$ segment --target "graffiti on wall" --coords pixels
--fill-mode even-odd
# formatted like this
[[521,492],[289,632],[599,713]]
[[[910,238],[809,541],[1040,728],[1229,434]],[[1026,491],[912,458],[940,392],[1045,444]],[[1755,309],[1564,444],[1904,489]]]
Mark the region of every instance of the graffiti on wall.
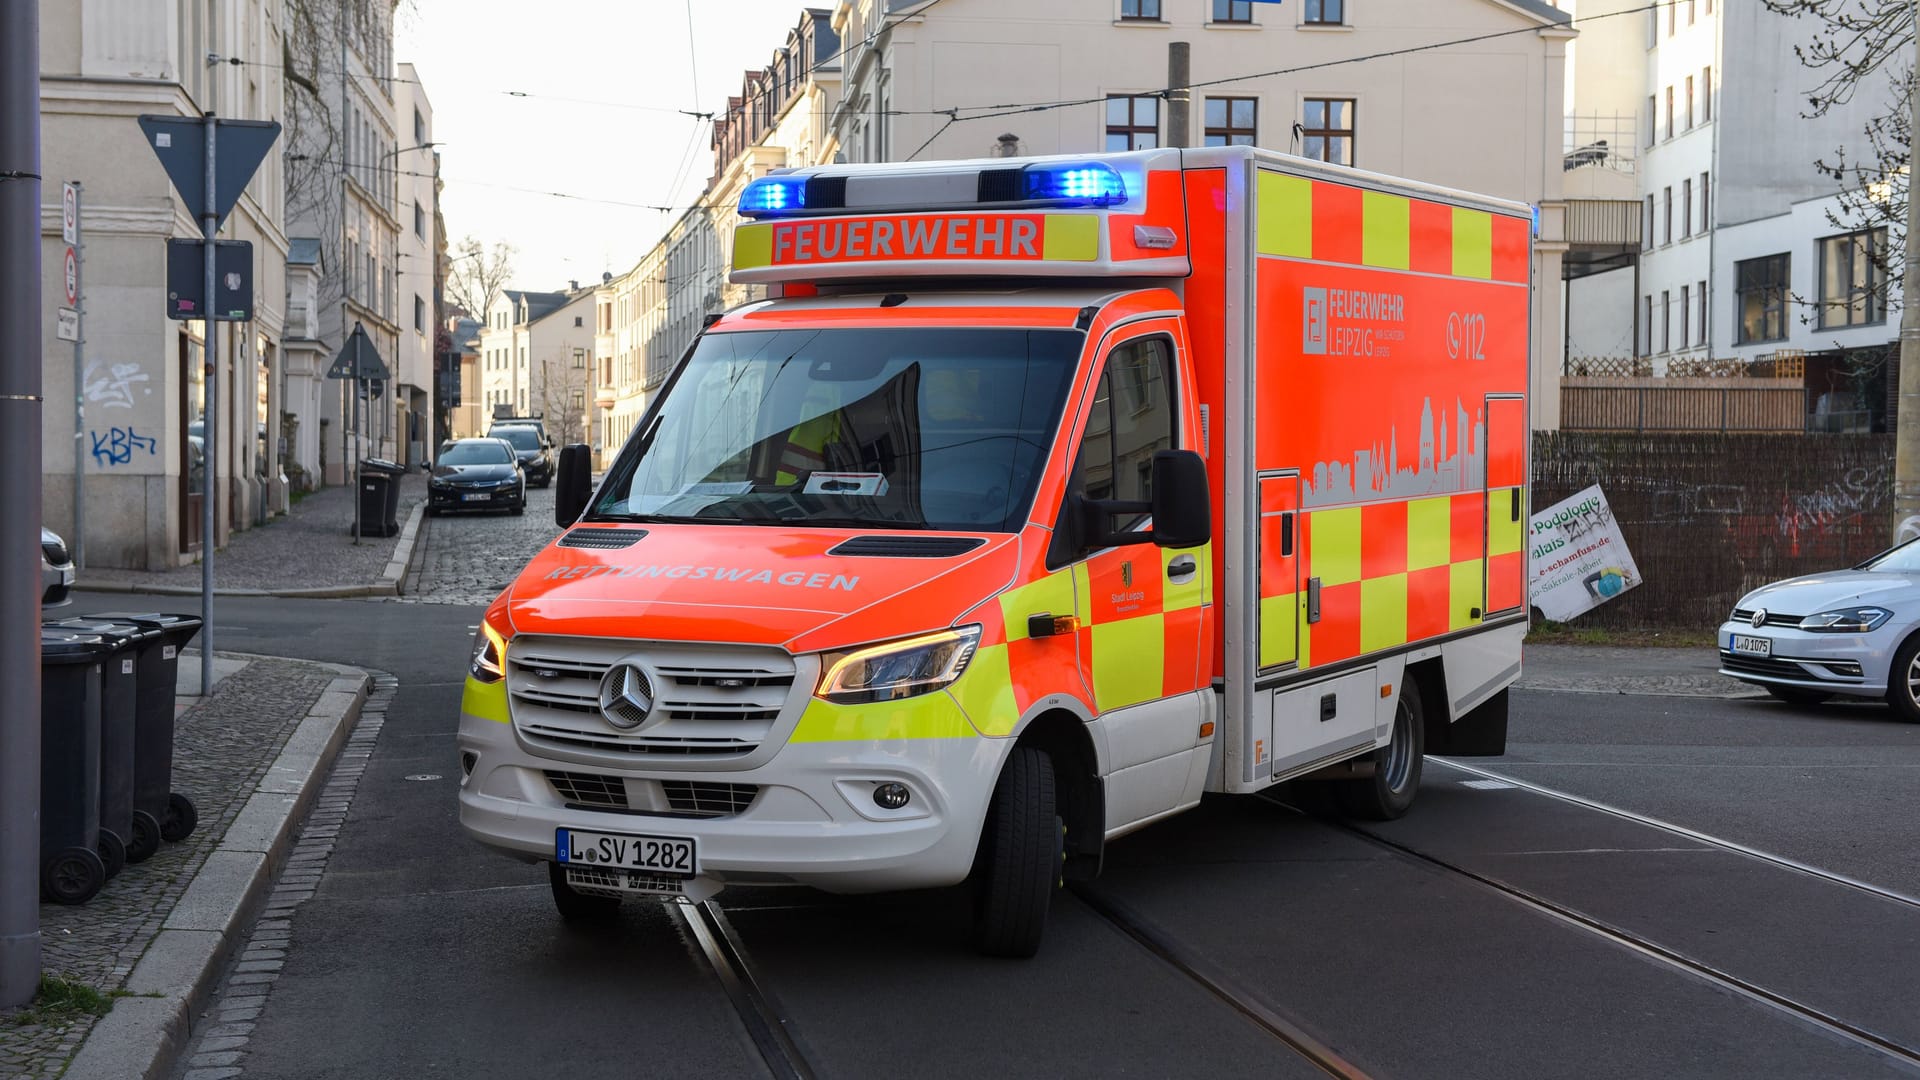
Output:
[[108,364],[94,362],[87,365],[83,383],[86,402],[108,408],[133,408],[136,388],[143,395],[151,395],[152,389],[145,385],[151,379],[138,363],[120,363]]
[[101,466],[115,466],[129,464],[134,458],[136,453],[143,450],[150,456],[157,456],[158,446],[156,439],[138,434],[132,426],[113,426],[103,431],[97,429],[89,432],[92,458]]

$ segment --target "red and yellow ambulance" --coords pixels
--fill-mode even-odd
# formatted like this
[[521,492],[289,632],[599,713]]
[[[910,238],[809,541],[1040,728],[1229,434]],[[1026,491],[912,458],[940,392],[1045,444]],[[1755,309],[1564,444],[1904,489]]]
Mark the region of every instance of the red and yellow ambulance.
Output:
[[564,454],[557,512],[563,531],[484,613],[462,702],[460,819],[483,844],[549,865],[556,903],[567,918],[603,917],[630,894],[703,899],[729,883],[789,882],[848,892],[974,884],[979,946],[992,953],[1031,955],[1060,881],[1097,873],[1105,843],[1221,792],[1250,793],[1296,777],[1328,782],[1349,813],[1387,819],[1408,809],[1427,753],[1500,754],[1524,630],[1530,208],[1244,147],[1057,158],[811,168],[766,176],[743,192],[732,278],[766,285],[771,296],[716,318],[683,359],[596,490],[581,447]]

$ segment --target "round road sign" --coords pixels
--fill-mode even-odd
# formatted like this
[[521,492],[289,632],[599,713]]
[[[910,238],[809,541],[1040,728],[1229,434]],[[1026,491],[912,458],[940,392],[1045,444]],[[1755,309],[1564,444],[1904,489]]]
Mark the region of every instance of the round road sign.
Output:
[[78,289],[78,276],[77,259],[75,251],[72,247],[67,247],[65,251],[64,269],[65,277],[65,293],[68,307],[77,305]]

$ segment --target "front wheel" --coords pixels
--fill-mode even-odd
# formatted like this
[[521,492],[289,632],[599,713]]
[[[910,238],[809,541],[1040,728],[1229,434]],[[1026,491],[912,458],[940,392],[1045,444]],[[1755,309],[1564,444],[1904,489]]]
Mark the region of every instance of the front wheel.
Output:
[[1904,641],[1896,651],[1888,673],[1887,701],[1896,717],[1910,723],[1920,723],[1920,634]]
[[1424,746],[1424,716],[1417,686],[1410,676],[1402,681],[1390,742],[1373,754],[1374,771],[1372,776],[1334,782],[1334,795],[1342,811],[1348,816],[1375,821],[1395,820],[1405,814],[1413,802],[1423,770]]
[[1064,864],[1064,829],[1056,807],[1056,780],[1050,756],[1032,747],[1014,748],[997,782],[985,819],[975,870],[974,936],[976,948],[985,955],[1022,958],[1034,956],[1040,945],[1053,892],[1060,888]]
[[592,924],[609,922],[617,918],[621,904],[618,898],[579,893],[566,881],[566,869],[559,862],[548,862],[551,891],[556,908],[564,921],[571,924]]

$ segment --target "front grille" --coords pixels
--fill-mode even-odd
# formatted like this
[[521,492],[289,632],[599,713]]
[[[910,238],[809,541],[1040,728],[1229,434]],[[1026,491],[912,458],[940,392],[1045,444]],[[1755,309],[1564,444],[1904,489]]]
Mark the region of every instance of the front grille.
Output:
[[635,894],[659,894],[678,895],[684,893],[686,878],[614,868],[584,867],[568,864],[566,868],[566,881],[573,890],[582,894],[617,898]]
[[661,786],[669,805],[674,812],[703,817],[727,817],[742,813],[751,806],[759,791],[759,785],[728,783],[712,783],[685,781],[662,781]]
[[1806,680],[1818,677],[1797,662],[1779,658],[1766,658],[1738,655],[1726,650],[1720,650],[1721,666],[1726,670],[1735,673],[1786,679]]
[[[792,655],[778,649],[558,637],[516,638],[508,650],[508,685],[515,727],[528,741],[568,749],[588,749],[622,754],[737,757],[757,750],[786,705],[796,679]],[[646,681],[652,704],[636,727],[623,731],[607,721],[600,707],[600,686],[609,669],[621,661],[637,663],[650,677]]]
[[624,779],[616,776],[549,771],[545,775],[563,801],[575,805],[625,810],[629,807]]
[[[1769,611],[1762,626],[1798,628],[1804,616],[1777,613]],[[1730,617],[1731,621],[1751,625],[1753,610],[1735,608]]]

